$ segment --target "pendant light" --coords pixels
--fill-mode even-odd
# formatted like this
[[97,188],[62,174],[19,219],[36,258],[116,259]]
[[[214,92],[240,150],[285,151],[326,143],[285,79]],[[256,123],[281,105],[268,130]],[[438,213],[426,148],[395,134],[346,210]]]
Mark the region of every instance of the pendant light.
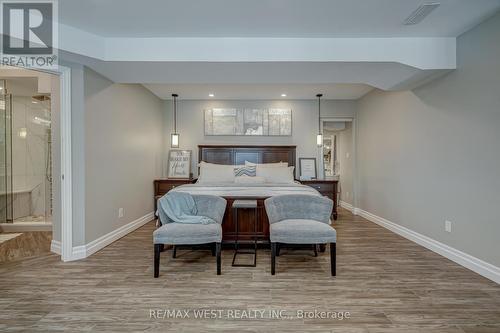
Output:
[[177,132],[177,100],[178,94],[172,94],[173,102],[173,117],[174,129],[172,134],[171,135],[171,148],[179,148],[179,135]]
[[323,136],[321,132],[321,119],[320,121],[321,113],[321,97],[324,95],[320,94],[315,95],[318,99],[318,130],[317,141],[317,145],[318,147],[322,147],[323,143]]

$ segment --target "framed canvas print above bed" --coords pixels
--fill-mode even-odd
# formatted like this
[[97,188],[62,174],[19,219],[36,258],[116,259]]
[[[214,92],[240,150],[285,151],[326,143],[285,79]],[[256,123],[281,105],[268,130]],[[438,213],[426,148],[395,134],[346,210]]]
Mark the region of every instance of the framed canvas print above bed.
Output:
[[191,162],[192,150],[169,150],[168,157],[168,164],[167,177],[170,178],[185,179],[189,179],[191,174]]
[[267,109],[248,108],[244,109],[230,108],[216,108],[204,110],[204,127],[206,136],[292,136],[292,111],[288,109],[271,108]]

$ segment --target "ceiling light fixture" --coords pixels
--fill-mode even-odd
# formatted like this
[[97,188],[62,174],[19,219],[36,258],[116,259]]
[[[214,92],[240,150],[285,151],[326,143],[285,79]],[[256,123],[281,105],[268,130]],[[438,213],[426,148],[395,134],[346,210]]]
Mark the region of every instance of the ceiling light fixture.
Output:
[[174,129],[172,134],[171,135],[171,148],[179,148],[179,135],[177,132],[177,100],[178,94],[172,94],[173,100],[173,119]]
[[210,97],[214,97],[215,95],[213,93],[209,93],[208,97],[209,96]]
[[285,93],[281,94],[281,97],[287,97],[287,94],[283,94]]
[[321,130],[321,97],[324,95],[320,94],[315,95],[318,99],[318,126],[317,145],[318,147],[322,147],[323,143],[323,136]]

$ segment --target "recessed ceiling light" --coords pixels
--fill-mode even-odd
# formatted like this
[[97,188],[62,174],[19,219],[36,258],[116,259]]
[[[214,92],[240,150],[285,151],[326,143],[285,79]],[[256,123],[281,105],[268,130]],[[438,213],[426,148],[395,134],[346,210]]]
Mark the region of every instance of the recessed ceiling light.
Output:
[[214,97],[215,95],[213,93],[209,93],[209,97]]
[[281,97],[287,97],[287,95],[283,93],[282,95],[281,93]]
[[39,102],[35,101],[32,101],[33,104],[37,104]]

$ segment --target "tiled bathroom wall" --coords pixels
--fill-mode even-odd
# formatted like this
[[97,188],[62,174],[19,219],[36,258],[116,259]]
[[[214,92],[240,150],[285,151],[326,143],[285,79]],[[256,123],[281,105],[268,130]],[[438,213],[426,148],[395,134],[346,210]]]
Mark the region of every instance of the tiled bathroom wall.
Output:
[[14,219],[25,217],[37,220],[45,220],[50,214],[50,189],[49,172],[50,168],[49,159],[50,122],[50,101],[39,101],[28,96],[13,96],[12,111],[12,161],[13,191],[13,205]]

